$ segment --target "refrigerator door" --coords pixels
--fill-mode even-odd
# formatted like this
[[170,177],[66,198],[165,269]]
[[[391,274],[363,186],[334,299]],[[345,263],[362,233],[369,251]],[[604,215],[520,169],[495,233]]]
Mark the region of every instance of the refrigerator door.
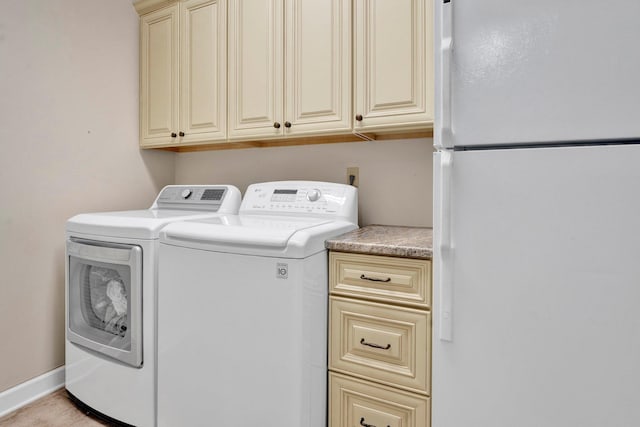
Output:
[[436,45],[441,47],[436,59],[436,146],[441,147],[539,143],[550,143],[559,141],[640,139],[640,49],[637,44],[640,39],[640,2],[636,0],[609,2],[598,0],[509,0],[452,0],[448,3],[436,2]]
[[449,165],[444,153],[436,153],[436,202],[442,203],[442,187],[450,186],[450,200],[435,212],[433,380],[432,425],[439,427],[489,426],[494,427],[597,427],[606,426],[627,427],[640,425],[640,191],[640,145],[623,145],[598,147],[549,148],[454,152]]

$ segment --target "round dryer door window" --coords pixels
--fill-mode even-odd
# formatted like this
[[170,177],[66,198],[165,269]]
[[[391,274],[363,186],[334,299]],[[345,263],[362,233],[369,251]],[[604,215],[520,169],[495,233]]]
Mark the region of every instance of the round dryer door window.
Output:
[[[130,275],[129,269],[125,267],[120,269],[126,270],[122,274],[115,268],[109,268],[87,264],[83,267],[81,293],[81,307],[84,320],[92,327],[109,333],[122,338],[127,337],[129,311]],[[130,349],[130,342],[126,342],[125,348]]]

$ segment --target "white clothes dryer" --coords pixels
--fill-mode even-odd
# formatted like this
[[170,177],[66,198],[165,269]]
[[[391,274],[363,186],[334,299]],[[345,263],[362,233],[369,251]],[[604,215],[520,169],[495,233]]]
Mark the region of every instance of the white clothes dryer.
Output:
[[213,217],[237,212],[241,201],[240,191],[235,187],[227,185],[195,186],[166,186],[159,194],[152,206],[146,210],[80,214],[68,220],[66,226],[66,302],[65,387],[71,399],[84,409],[98,416],[120,424],[144,427],[156,425],[156,333],[157,275],[158,241],[160,229],[169,223],[179,220]]
[[328,268],[325,240],[357,228],[357,188],[350,186],[322,182],[285,181],[250,185],[246,192],[238,215],[172,223],[161,231],[159,265],[158,391],[158,426],[210,426],[243,427],[256,425],[286,427],[326,427]]

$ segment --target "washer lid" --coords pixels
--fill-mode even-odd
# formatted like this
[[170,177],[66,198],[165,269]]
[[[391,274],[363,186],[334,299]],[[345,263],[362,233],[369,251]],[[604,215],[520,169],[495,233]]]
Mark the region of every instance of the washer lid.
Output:
[[213,218],[171,223],[160,232],[161,243],[185,247],[222,252],[293,258],[302,258],[324,250],[324,240],[357,228],[357,226],[347,221],[337,221],[325,218],[248,215],[225,215]]
[[137,239],[157,239],[161,228],[173,221],[206,218],[218,215],[210,212],[160,209],[146,209],[144,210],[122,211],[95,213],[79,214],[69,219],[66,224],[66,232],[88,234],[107,237],[119,237]]

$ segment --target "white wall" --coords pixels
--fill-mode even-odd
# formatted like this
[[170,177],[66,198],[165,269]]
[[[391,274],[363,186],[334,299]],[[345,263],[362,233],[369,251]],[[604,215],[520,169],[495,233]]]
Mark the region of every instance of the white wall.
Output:
[[174,180],[174,154],[163,152],[139,152],[138,145],[138,18],[130,0],[3,0],[0,22],[0,391],[64,364],[64,225],[67,218],[79,212],[140,208],[150,205],[158,189]]
[[177,154],[175,181],[180,184],[195,183],[225,183],[237,185],[243,192],[250,183],[265,181],[295,179],[319,180],[346,183],[346,167],[358,166],[360,174],[359,201],[360,225],[375,224],[425,226],[432,227],[432,167],[433,143],[431,139],[415,139],[413,140],[383,141],[232,150],[186,153]]

